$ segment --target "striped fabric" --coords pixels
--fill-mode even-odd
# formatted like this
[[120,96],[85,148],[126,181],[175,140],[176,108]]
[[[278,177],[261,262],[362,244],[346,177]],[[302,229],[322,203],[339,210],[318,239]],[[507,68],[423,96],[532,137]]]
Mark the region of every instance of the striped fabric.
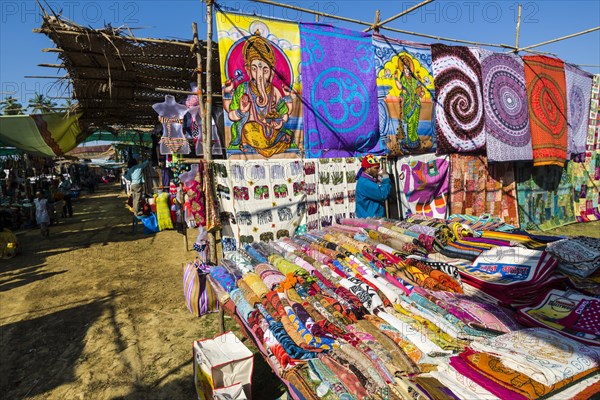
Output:
[[206,276],[208,272],[208,268],[196,260],[183,267],[183,286],[185,302],[187,307],[192,314],[198,317],[208,313],[216,312],[219,307],[216,294],[215,294],[211,285],[207,285],[207,281]]

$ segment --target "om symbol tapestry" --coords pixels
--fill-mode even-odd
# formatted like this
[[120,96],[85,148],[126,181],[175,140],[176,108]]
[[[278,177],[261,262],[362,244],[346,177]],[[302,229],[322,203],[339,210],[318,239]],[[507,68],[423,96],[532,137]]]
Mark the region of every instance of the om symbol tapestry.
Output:
[[385,153],[386,147],[379,134],[374,51],[371,35],[363,32],[356,32],[327,25],[310,23],[300,23],[304,115],[305,153],[307,158],[328,158],[361,156],[369,153],[378,155]]

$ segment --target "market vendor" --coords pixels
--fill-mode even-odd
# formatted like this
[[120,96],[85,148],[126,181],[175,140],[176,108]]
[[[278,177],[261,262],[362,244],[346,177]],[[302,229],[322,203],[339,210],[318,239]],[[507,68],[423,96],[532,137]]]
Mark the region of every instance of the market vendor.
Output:
[[362,159],[361,166],[357,174],[356,199],[356,218],[385,217],[385,202],[389,195],[391,190],[391,181],[388,174],[382,169],[379,163],[373,155],[368,154]]

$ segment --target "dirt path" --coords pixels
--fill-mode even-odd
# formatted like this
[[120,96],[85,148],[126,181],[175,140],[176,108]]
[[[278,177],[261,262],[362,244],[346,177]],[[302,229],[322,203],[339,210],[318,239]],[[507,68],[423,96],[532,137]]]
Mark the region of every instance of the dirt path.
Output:
[[[118,186],[102,186],[96,194],[83,196],[73,202],[74,216],[52,227],[50,239],[42,239],[38,230],[27,231],[19,236],[23,249],[22,254],[12,260],[0,261],[0,397],[8,399],[194,399],[191,349],[193,340],[214,336],[217,332],[216,314],[197,319],[188,312],[183,302],[182,285],[182,264],[192,260],[195,253],[185,251],[182,236],[173,230],[146,236],[140,226],[136,235],[132,234],[131,213],[124,208],[125,196]],[[229,320],[226,329],[235,328]]]

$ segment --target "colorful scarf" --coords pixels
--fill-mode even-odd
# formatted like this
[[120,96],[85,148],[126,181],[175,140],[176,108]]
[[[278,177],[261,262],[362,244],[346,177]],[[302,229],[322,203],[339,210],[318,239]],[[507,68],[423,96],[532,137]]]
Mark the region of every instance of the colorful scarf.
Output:
[[535,166],[551,165],[564,166],[567,156],[568,133],[564,63],[558,59],[540,55],[533,56],[523,56],[525,68],[525,77],[527,89],[534,162]]

